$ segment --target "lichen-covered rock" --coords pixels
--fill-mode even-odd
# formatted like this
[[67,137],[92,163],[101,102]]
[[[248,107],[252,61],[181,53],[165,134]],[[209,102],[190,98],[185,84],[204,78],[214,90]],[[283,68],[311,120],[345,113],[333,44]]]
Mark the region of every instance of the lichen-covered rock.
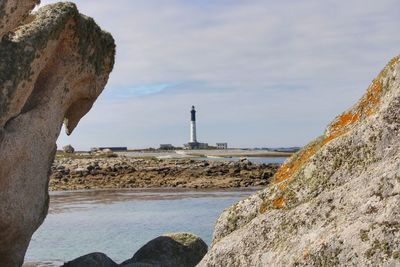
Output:
[[105,85],[114,63],[115,45],[111,35],[102,31],[93,20],[80,14],[73,3],[62,3],[45,6],[27,17],[37,1],[15,1],[1,1],[0,10],[1,34],[5,34],[0,42],[0,255],[0,266],[12,267],[21,265],[32,234],[44,220],[48,209],[48,176],[56,149],[55,143],[64,122],[69,135],[82,117],[87,113]]
[[160,266],[167,267],[193,267],[197,265],[207,252],[207,246],[203,240],[193,234],[187,233],[173,233],[169,234],[165,234],[150,241],[135,253],[132,259],[128,260],[121,264],[121,267],[136,267],[143,266],[156,267]]
[[400,66],[399,57],[394,57],[373,81],[364,95],[353,107],[336,118],[328,127],[324,134],[309,144],[287,161],[275,174],[272,185],[260,192],[226,209],[219,218],[215,227],[213,245],[199,266],[379,266],[400,266],[400,92]]

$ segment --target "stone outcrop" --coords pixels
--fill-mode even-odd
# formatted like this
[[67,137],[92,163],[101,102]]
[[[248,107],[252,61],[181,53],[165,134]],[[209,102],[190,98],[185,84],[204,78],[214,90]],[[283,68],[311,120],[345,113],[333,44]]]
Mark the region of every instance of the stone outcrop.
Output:
[[38,0],[5,0],[0,2],[0,33],[2,37],[0,44],[0,221],[0,266],[12,267],[21,265],[32,234],[42,223],[47,213],[49,200],[47,190],[50,167],[56,151],[55,143],[64,121],[68,135],[76,127],[81,117],[87,113],[105,85],[114,63],[115,45],[111,35],[102,31],[93,20],[80,14],[73,3],[60,3],[43,7],[34,13],[30,13]]
[[339,116],[329,125],[324,134],[313,141],[287,161],[275,174],[272,184],[262,191],[226,209],[217,220],[212,248],[198,266],[396,266],[400,265],[400,91],[400,66],[399,57],[394,57],[373,81],[364,95],[354,106]]

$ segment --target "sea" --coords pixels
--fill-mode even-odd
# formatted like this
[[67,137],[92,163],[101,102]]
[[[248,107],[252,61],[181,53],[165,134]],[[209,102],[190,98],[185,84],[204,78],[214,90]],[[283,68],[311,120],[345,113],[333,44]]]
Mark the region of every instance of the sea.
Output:
[[26,255],[25,260],[29,262],[65,262],[92,252],[103,252],[118,263],[130,258],[141,247],[149,241],[165,233],[174,232],[188,232],[196,234],[204,240],[207,244],[211,243],[214,225],[216,220],[223,209],[248,196],[261,188],[247,188],[245,189],[216,190],[164,189],[102,190],[50,192],[50,206],[49,213],[43,224],[34,234]]

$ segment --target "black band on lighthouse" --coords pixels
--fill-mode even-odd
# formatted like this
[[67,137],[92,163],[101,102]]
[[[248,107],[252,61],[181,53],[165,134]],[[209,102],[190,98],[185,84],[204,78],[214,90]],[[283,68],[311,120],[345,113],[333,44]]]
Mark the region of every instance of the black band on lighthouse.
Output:
[[191,115],[191,121],[196,121],[196,116],[195,115],[196,113],[195,108],[196,107],[192,106]]

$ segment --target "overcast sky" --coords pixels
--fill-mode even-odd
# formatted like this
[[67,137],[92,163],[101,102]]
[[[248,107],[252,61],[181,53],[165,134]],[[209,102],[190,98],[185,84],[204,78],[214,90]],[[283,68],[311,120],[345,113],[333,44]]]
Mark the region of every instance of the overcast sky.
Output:
[[[359,99],[375,76],[391,58],[400,53],[400,8],[398,0],[301,1],[233,0],[77,0],[80,12],[93,17],[103,29],[112,33],[117,43],[116,65],[105,90],[89,113],[83,118],[70,138],[62,133],[58,141],[59,147],[69,143],[79,149],[86,149],[95,146],[127,146],[131,148],[156,147],[161,143],[183,144],[189,140],[190,106],[195,105],[197,110],[198,140],[212,144],[225,141],[232,147],[281,146],[302,146],[320,134],[332,119]],[[42,5],[57,1],[42,0]]]

